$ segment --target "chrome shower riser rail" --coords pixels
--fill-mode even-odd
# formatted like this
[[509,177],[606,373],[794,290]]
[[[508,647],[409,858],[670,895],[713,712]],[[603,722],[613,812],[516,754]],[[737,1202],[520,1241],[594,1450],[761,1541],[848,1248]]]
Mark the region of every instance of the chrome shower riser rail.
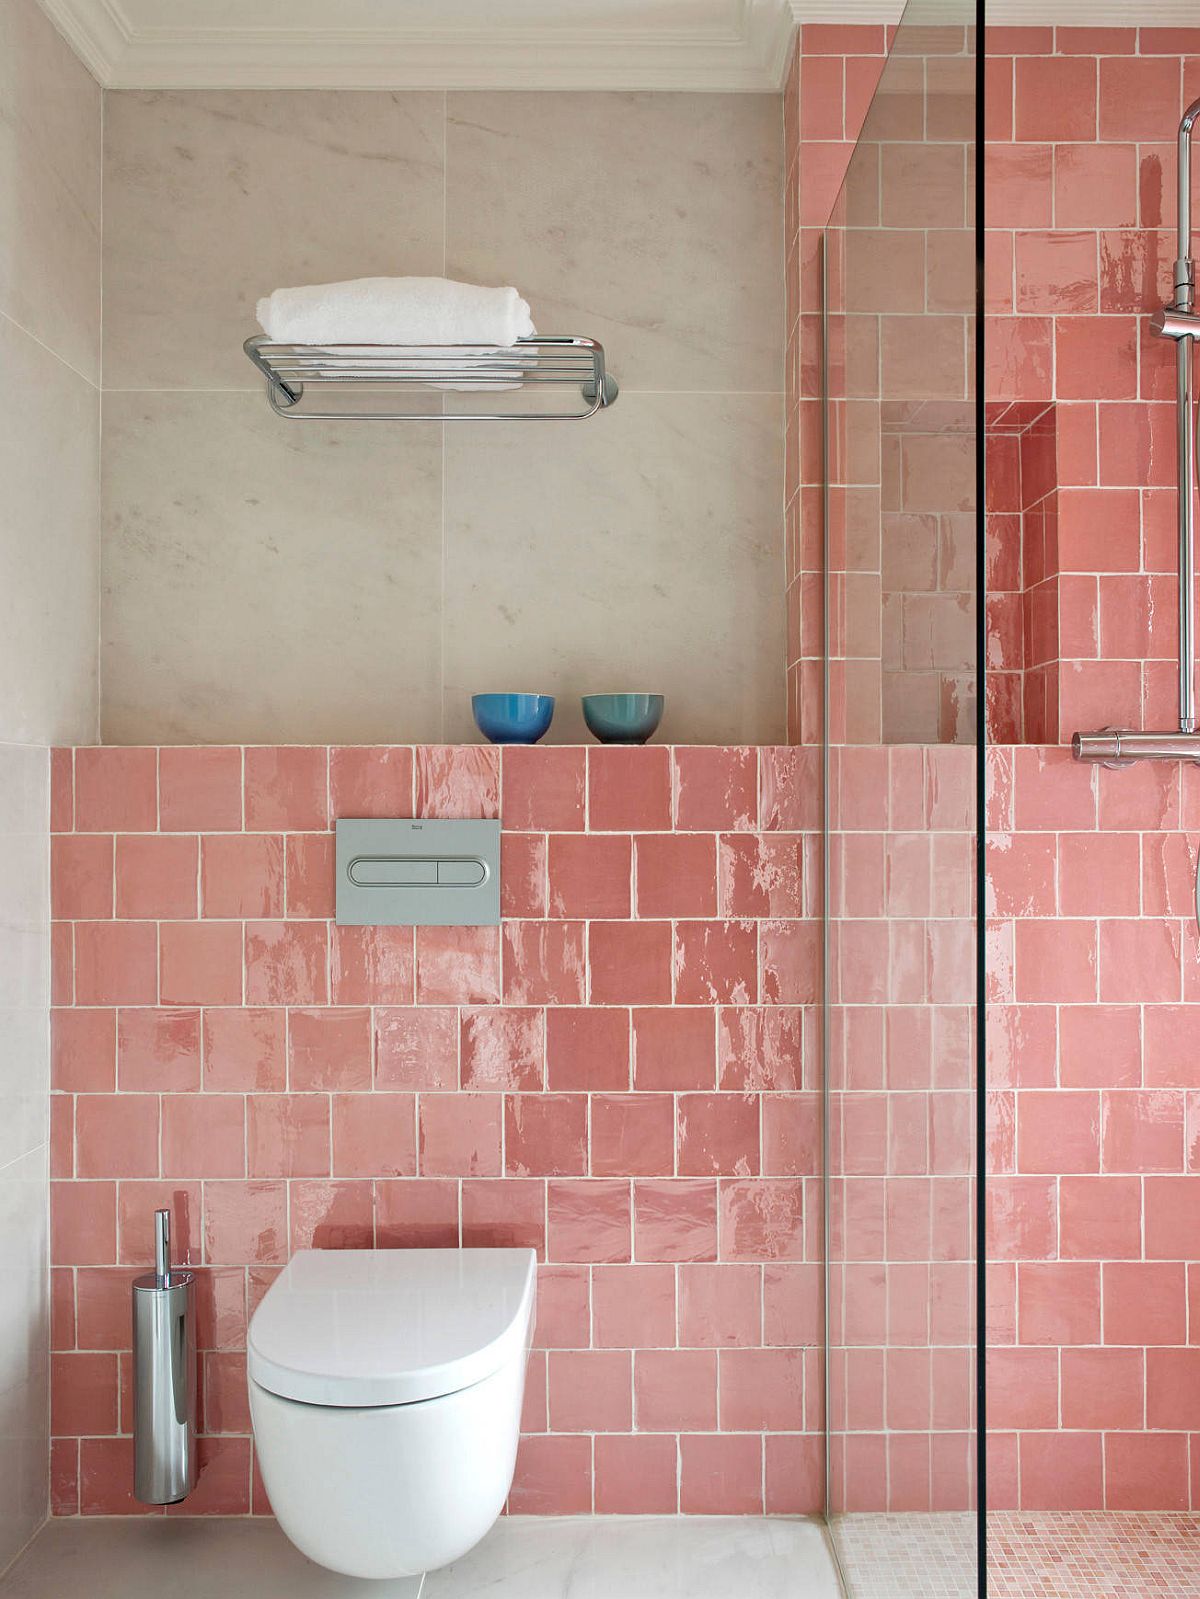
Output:
[[[1194,661],[1196,426],[1193,389],[1193,336],[1176,336],[1179,565],[1179,679],[1181,731],[1192,732],[1196,727],[1196,707]],[[1177,256],[1173,270],[1174,300],[1172,308],[1178,319],[1195,327],[1195,266],[1191,250],[1191,142],[1193,129],[1200,112],[1200,100],[1186,109],[1178,131],[1177,170]],[[1164,320],[1163,336],[1170,336]]]
[[[1200,114],[1200,99],[1185,110],[1178,132],[1178,240],[1173,272],[1174,301],[1151,318],[1152,333],[1176,340],[1177,382],[1176,386],[1178,479],[1177,502],[1178,536],[1178,663],[1179,733],[1121,733],[1110,729],[1074,735],[1073,748],[1076,759],[1122,766],[1139,759],[1200,760],[1195,681],[1195,508],[1197,472],[1197,438],[1200,427],[1194,396],[1194,352],[1200,337],[1200,318],[1195,309],[1196,267],[1191,252],[1191,139]],[[1197,880],[1197,919],[1200,926],[1200,875]]]

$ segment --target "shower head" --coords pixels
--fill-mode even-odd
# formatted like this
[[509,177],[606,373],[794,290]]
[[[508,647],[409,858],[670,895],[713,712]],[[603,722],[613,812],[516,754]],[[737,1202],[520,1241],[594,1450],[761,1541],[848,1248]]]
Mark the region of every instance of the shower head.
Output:
[[1177,257],[1174,268],[1174,310],[1189,312],[1193,309],[1195,293],[1195,264],[1191,257],[1191,140],[1193,128],[1200,116],[1200,100],[1196,100],[1185,112],[1180,124],[1178,136],[1178,233]]

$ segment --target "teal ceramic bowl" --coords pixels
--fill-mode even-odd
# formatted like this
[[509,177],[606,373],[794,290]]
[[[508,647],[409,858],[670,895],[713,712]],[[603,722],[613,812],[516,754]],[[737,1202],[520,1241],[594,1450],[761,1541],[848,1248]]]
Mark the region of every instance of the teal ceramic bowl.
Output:
[[664,696],[660,694],[620,693],[582,696],[583,715],[589,731],[603,744],[641,745],[647,742],[660,724],[664,707]]
[[551,725],[555,704],[554,696],[514,693],[474,694],[472,701],[474,718],[480,731],[492,744],[534,744],[542,738]]

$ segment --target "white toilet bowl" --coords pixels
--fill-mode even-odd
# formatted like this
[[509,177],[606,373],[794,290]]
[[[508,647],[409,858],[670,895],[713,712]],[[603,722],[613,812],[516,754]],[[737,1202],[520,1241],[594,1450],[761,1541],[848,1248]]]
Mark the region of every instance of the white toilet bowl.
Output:
[[513,1478],[535,1293],[535,1260],[530,1249],[398,1250],[300,1251],[273,1284],[251,1320],[248,1341],[249,1397],[256,1449],[272,1508],[284,1532],[309,1558],[341,1574],[377,1578],[412,1575],[450,1563],[478,1543],[500,1514]]

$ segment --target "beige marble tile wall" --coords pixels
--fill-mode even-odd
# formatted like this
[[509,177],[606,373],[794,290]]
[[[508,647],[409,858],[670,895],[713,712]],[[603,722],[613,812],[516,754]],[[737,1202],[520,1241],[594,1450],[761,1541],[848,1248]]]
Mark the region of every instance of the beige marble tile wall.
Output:
[[48,1161],[49,1021],[49,757],[45,746],[0,744],[0,1284],[0,1560],[1,1573],[45,1520],[48,1507],[50,1330],[49,1325]]
[[0,638],[0,740],[38,743],[87,741],[96,731],[97,500],[100,360],[100,91],[33,0],[0,0],[0,373],[0,592],[4,597]]
[[[226,92],[108,93],[105,126],[102,724],[104,741],[456,741],[475,738],[468,703],[473,689],[533,688],[560,694],[553,739],[579,738],[578,694],[589,689],[646,688],[669,695],[664,736],[678,742],[767,743],[783,738],[781,109],[773,95]],[[623,392],[613,411],[579,424],[290,424],[273,417],[239,345],[255,327],[254,300],[277,285],[373,273],[437,273],[521,286],[541,332],[588,333],[604,342]]]
[[33,0],[0,0],[0,485],[0,684],[0,1147],[0,1571],[4,1570],[46,1516],[48,1497],[48,923],[48,743],[95,739],[97,726],[100,307],[100,92]]

